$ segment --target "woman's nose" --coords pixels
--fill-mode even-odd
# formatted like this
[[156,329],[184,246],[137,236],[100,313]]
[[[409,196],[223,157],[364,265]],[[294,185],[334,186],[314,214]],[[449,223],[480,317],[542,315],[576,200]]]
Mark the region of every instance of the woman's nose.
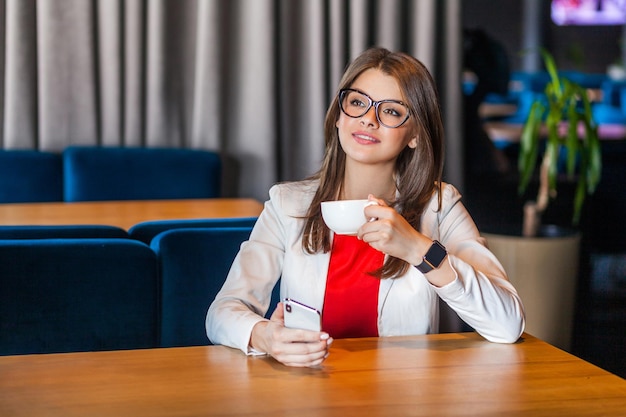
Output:
[[376,113],[376,109],[375,106],[371,106],[366,113],[362,116],[361,117],[361,122],[369,126],[376,126],[378,125],[378,121]]

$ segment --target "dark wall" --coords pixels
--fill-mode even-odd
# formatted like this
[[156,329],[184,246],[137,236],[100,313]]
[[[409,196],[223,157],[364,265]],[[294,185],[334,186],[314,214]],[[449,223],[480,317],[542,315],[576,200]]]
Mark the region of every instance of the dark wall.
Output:
[[521,61],[519,57],[519,53],[522,48],[522,6],[523,0],[500,0],[496,2],[492,0],[462,0],[462,24],[464,28],[473,29],[480,29],[484,31],[493,38],[498,41],[506,48],[510,60],[511,68],[516,69],[520,67]]
[[[550,0],[543,0],[543,33],[544,45],[554,56],[560,69],[567,70],[578,70],[588,72],[606,72],[607,66],[621,59],[621,53],[620,46],[623,26],[557,26],[550,20]],[[481,29],[504,45],[507,50],[512,70],[519,70],[523,67],[520,55],[523,47],[523,32],[522,21],[524,0],[500,0],[496,2],[492,0],[463,0],[462,5],[462,23],[464,28]]]
[[[623,218],[626,211],[626,191],[622,183],[626,175],[626,140],[603,141],[603,174],[596,193],[586,201],[581,224],[579,228],[583,235],[572,353],[621,376],[626,377],[626,309],[626,223]],[[574,26],[560,27],[551,22],[549,14],[550,0],[544,0],[544,45],[554,56],[560,69],[599,73],[606,73],[607,66],[621,60],[620,45],[623,27],[619,26]],[[509,225],[519,228],[522,218],[522,208],[527,197],[535,195],[529,191],[525,197],[520,197],[516,190],[518,181],[516,169],[508,173],[467,177],[464,201],[478,226],[483,232],[502,232]],[[508,54],[511,70],[521,70],[522,28],[523,0],[463,0],[462,22],[465,29],[481,29],[504,46]],[[574,189],[571,183],[559,182],[559,199],[551,202],[543,218],[544,223],[567,226],[571,217],[571,205]],[[505,152],[514,166],[517,159],[516,145],[510,145]],[[534,191],[537,185],[534,181],[530,188]]]

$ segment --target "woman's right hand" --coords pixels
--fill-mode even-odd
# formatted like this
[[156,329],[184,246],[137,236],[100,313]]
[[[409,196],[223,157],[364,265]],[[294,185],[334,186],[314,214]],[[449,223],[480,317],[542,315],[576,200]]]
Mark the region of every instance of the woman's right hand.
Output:
[[262,321],[254,325],[251,336],[250,345],[256,350],[267,353],[278,361],[288,366],[303,367],[312,367],[320,365],[328,356],[328,350],[333,340],[326,332],[319,332],[306,330],[286,328],[284,322],[283,303],[279,303],[268,321]]

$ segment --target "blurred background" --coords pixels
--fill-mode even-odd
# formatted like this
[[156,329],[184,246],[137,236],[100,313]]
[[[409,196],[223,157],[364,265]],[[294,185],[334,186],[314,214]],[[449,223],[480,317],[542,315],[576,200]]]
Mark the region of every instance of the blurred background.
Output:
[[[224,162],[222,195],[266,199],[269,187],[277,181],[301,179],[317,170],[323,151],[323,118],[345,65],[365,48],[376,45],[411,53],[426,64],[438,82],[447,135],[446,180],[463,190],[465,201],[481,230],[491,231],[521,222],[521,208],[527,196],[517,195],[517,130],[525,115],[525,96],[546,84],[537,48],[544,47],[554,55],[559,69],[588,82],[598,109],[598,121],[611,128],[603,142],[605,171],[599,190],[587,203],[581,227],[584,237],[572,352],[619,374],[626,375],[626,231],[623,217],[626,207],[626,191],[619,180],[624,179],[626,110],[620,106],[624,79],[625,27],[619,16],[625,6],[622,0],[498,0],[167,0],[0,0],[0,148],[59,152],[71,145],[192,148],[218,151]],[[567,224],[571,215],[568,198],[551,206],[545,217],[548,222]],[[562,194],[573,192],[565,180]]]

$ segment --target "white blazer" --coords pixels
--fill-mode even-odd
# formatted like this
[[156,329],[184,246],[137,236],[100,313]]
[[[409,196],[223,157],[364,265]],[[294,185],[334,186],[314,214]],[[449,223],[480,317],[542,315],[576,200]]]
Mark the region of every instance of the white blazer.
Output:
[[[381,280],[378,302],[378,331],[380,336],[438,333],[439,317],[438,299],[443,300],[469,325],[487,339],[494,342],[511,343],[516,341],[523,332],[525,324],[523,305],[515,289],[508,280],[501,264],[487,248],[467,210],[460,201],[461,195],[452,185],[443,184],[443,209],[437,212],[437,195],[433,196],[422,217],[421,232],[432,239],[439,240],[448,250],[448,261],[456,273],[456,280],[443,287],[435,287],[414,267],[401,277]],[[271,292],[280,277],[280,299],[291,298],[322,311],[330,253],[307,254],[303,251],[301,239],[305,222],[303,218],[318,186],[316,181],[302,181],[275,185],[270,190],[270,195],[248,241],[244,242],[232,265],[225,283],[208,310],[206,321],[207,334],[212,343],[227,345],[251,354],[248,344],[253,326],[263,318],[269,307]]]

